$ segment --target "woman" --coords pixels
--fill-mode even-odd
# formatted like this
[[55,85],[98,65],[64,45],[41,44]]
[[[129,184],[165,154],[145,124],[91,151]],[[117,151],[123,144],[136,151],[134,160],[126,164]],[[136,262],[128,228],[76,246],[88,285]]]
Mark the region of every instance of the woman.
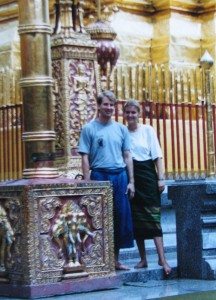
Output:
[[134,268],[144,268],[148,266],[146,257],[145,246],[145,239],[154,239],[159,259],[158,264],[162,266],[166,275],[170,275],[171,269],[165,258],[163,244],[162,231],[160,221],[160,195],[163,191],[165,187],[164,176],[164,168],[161,148],[155,132],[151,125],[138,124],[140,110],[140,106],[136,100],[129,100],[124,107],[124,116],[128,124],[128,127],[131,139],[131,149],[134,165],[135,195],[131,202],[132,215],[133,219],[134,236],[137,244],[141,260]]

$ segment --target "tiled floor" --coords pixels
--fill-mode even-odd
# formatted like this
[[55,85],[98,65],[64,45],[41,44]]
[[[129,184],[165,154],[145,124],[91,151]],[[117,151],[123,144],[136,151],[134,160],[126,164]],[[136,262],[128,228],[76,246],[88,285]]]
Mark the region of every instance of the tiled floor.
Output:
[[[130,282],[117,289],[85,293],[46,298],[46,300],[70,300],[68,299],[77,300],[135,300],[154,299],[169,300],[173,299],[186,300],[216,300],[216,281],[198,280],[175,280],[165,280],[157,281],[151,280],[147,282]],[[1,300],[6,299],[10,298],[0,297]],[[13,300],[17,300],[19,298],[13,298]]]

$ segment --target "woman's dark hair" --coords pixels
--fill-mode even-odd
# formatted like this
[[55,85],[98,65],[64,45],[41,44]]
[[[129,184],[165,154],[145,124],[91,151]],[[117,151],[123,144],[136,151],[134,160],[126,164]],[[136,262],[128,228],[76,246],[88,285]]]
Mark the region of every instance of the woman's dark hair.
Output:
[[112,102],[115,104],[117,101],[115,96],[114,93],[108,90],[102,92],[98,95],[97,100],[97,104],[100,105],[101,105],[102,101],[103,101],[104,97],[106,97]]

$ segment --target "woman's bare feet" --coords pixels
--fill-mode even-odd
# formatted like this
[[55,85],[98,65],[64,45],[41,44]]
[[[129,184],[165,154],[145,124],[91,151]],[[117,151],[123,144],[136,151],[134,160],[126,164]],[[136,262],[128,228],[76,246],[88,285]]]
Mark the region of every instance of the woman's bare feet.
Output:
[[168,261],[164,261],[163,263],[160,261],[158,261],[158,264],[163,267],[164,272],[166,276],[170,275],[170,274],[172,270],[172,269],[167,262]]
[[141,260],[138,264],[133,267],[135,268],[147,268],[148,266],[147,261]]
[[117,261],[116,263],[115,261],[115,269],[118,270],[123,271],[130,270],[130,268],[125,265],[124,265]]

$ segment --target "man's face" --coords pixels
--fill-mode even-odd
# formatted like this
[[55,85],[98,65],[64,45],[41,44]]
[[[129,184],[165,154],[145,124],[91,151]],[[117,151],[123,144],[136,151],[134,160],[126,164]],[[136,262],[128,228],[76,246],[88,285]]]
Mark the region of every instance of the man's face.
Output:
[[111,118],[115,108],[115,103],[109,100],[109,98],[105,97],[104,97],[101,104],[98,106],[101,117],[110,118]]

